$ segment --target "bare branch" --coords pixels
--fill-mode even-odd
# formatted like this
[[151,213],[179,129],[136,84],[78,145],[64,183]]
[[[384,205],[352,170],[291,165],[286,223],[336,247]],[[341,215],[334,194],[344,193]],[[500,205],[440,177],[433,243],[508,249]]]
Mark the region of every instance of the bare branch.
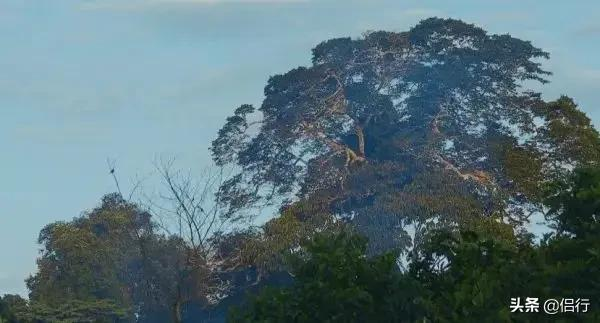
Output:
[[111,161],[108,157],[107,160],[107,165],[109,170],[109,174],[113,177],[116,187],[118,191],[119,195],[123,196],[121,192],[121,191],[118,180],[115,173],[115,164],[114,160]]

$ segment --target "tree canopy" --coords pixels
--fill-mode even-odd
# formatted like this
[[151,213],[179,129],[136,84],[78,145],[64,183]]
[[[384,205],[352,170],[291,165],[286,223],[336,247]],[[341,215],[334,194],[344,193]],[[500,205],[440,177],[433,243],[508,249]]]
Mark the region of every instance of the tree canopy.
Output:
[[418,232],[422,227],[461,224],[471,217],[490,216],[502,217],[518,226],[526,224],[531,213],[541,210],[541,189],[553,180],[566,177],[573,166],[597,164],[600,148],[597,133],[571,99],[563,97],[553,102],[544,102],[538,94],[524,87],[531,82],[545,82],[550,73],[542,69],[540,59],[548,58],[548,54],[530,43],[507,35],[490,35],[480,28],[454,19],[429,18],[406,32],[370,32],[360,39],[340,38],[326,41],[313,48],[312,66],[295,68],[284,74],[272,76],[265,87],[265,98],[258,110],[250,105],[242,105],[227,120],[211,147],[215,162],[220,165],[233,164],[240,172],[220,187],[219,196],[229,207],[229,215],[234,218],[252,215],[253,207],[280,203],[286,205],[302,199],[321,201],[325,212],[352,219],[362,233],[369,237],[372,249],[381,251],[410,244],[406,227],[413,224]]

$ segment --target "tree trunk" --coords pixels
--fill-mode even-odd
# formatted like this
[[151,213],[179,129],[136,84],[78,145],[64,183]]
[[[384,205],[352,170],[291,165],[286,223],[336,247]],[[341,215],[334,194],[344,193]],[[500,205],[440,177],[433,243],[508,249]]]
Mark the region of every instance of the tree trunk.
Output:
[[172,319],[173,323],[180,323],[182,322],[181,307],[181,300],[179,299],[173,304],[172,311]]
[[355,132],[357,137],[358,145],[358,156],[364,158],[365,156],[365,139],[364,132],[361,126],[356,125],[355,128]]

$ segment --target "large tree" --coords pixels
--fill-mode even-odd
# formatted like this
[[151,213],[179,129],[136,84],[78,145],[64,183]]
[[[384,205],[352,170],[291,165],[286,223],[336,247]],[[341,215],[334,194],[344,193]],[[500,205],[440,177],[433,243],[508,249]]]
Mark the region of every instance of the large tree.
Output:
[[222,185],[218,197],[229,206],[229,217],[238,218],[250,215],[253,206],[317,199],[326,212],[350,218],[369,239],[372,252],[409,244],[407,224],[419,232],[425,227],[461,224],[474,216],[495,216],[519,227],[526,223],[531,213],[541,209],[540,190],[547,182],[564,177],[573,166],[596,163],[600,154],[598,137],[588,118],[566,97],[548,103],[524,86],[532,82],[545,83],[548,72],[542,69],[540,59],[548,58],[548,54],[530,43],[507,35],[490,35],[480,28],[458,20],[432,18],[423,21],[407,32],[372,32],[359,39],[341,38],[326,41],[313,48],[312,66],[298,68],[270,78],[265,88],[265,98],[259,109],[242,104],[226,122],[211,148],[216,164],[232,164],[240,172]]

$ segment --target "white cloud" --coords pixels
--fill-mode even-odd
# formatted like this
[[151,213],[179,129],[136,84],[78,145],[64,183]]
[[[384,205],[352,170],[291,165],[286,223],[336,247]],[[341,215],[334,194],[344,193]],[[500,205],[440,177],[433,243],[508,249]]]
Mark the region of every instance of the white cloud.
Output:
[[515,23],[526,22],[532,20],[532,14],[535,14],[530,12],[516,11],[502,11],[496,12],[491,14],[489,18],[492,21],[502,23]]
[[146,0],[161,3],[195,3],[199,4],[208,3],[279,3],[302,2],[306,2],[306,0]]
[[582,78],[591,82],[596,82],[600,81],[600,69],[585,69],[580,72],[581,78]]
[[114,0],[89,0],[80,5],[80,8],[86,10],[134,10],[143,9],[160,6],[177,5],[207,5],[230,4],[279,4],[292,3],[307,2],[311,0],[122,0],[118,1]]
[[587,24],[589,25],[579,28],[573,33],[577,36],[596,36],[600,35],[600,25],[596,24]]
[[427,8],[411,8],[404,10],[400,13],[405,16],[416,17],[427,17],[438,16],[442,16],[443,14],[441,11],[433,9]]

